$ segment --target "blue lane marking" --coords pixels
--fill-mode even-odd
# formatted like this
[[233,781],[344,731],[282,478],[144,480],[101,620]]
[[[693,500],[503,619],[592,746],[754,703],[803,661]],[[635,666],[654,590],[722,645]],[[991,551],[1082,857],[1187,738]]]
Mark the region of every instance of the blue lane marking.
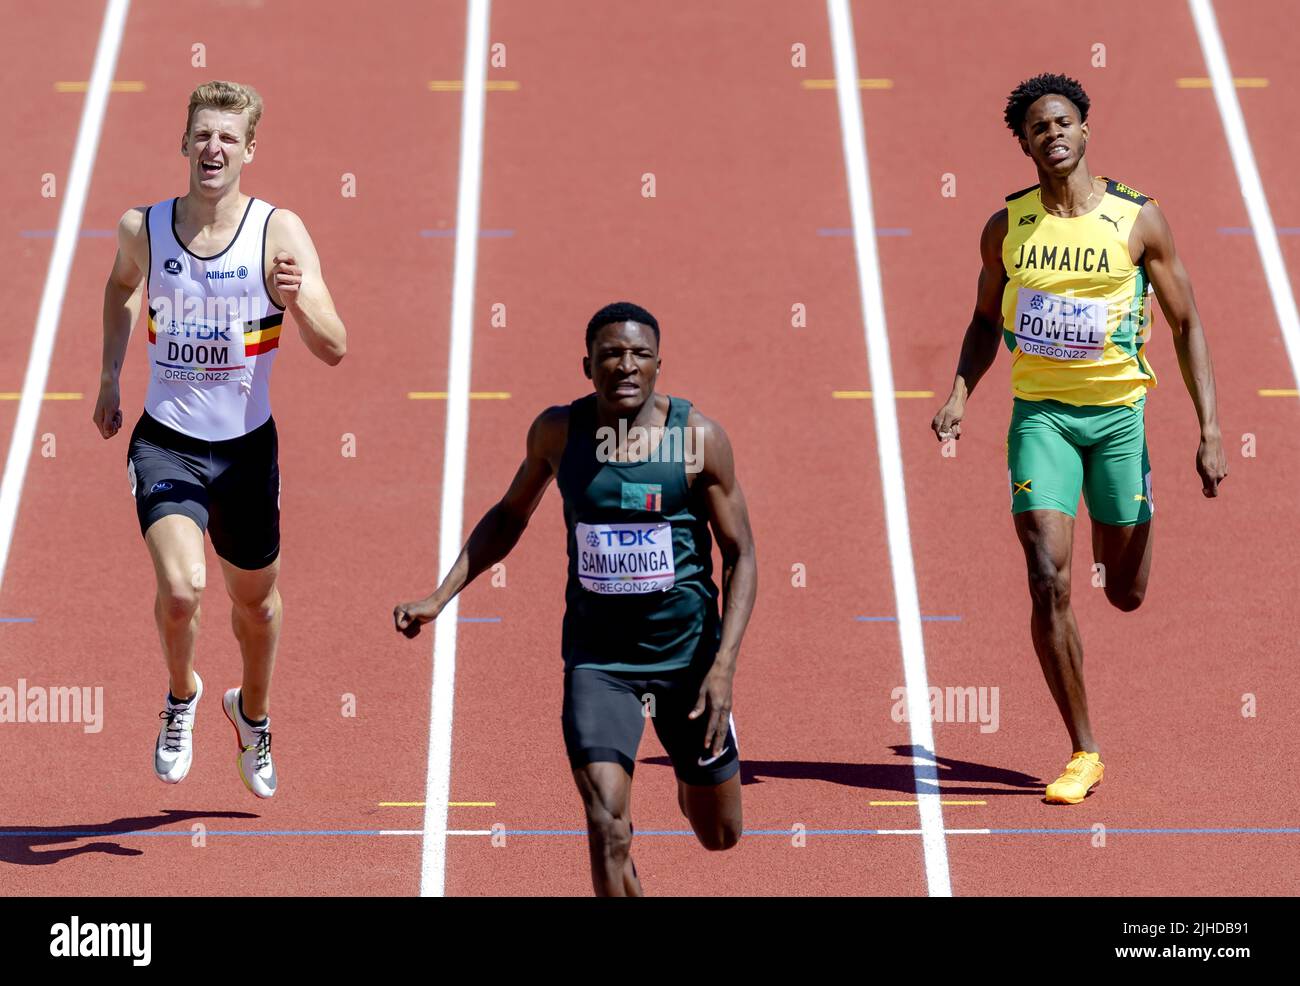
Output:
[[[960,615],[933,615],[927,616],[923,615],[920,619],[924,622],[960,622],[962,618]],[[897,622],[897,616],[856,616],[854,621],[863,622]]]
[[[112,238],[116,236],[116,230],[94,229],[81,229],[78,234],[79,238]],[[53,229],[43,230],[23,230],[20,234],[22,238],[54,238],[57,231]]]
[[502,617],[458,617],[458,622],[465,623],[501,623]]
[[[817,229],[817,235],[824,237],[851,237],[853,233],[853,227],[822,227]],[[877,236],[882,237],[910,236],[912,232],[911,228],[905,227],[878,227],[875,231]]]
[[[1248,227],[1228,226],[1230,227],[1219,227],[1217,232],[1223,235],[1251,235],[1253,231],[1252,227]],[[1278,235],[1300,235],[1300,227],[1293,226],[1279,227],[1274,228]]]
[[[195,833],[192,829],[176,830],[148,830],[117,832],[100,830],[38,830],[25,831],[0,831],[0,838],[68,839],[73,838],[167,837],[192,838]],[[1300,835],[1300,828],[1291,827],[1271,828],[1242,827],[1228,828],[1131,828],[1109,827],[1105,831],[1109,835]],[[381,836],[392,830],[257,830],[206,830],[203,835],[228,837]],[[1093,835],[1092,828],[1007,828],[986,830],[988,835]],[[828,836],[874,836],[899,834],[899,829],[810,829],[800,834]],[[523,830],[503,829],[499,834],[510,836],[587,836],[587,829],[543,829]],[[694,837],[692,830],[637,830],[636,836]],[[789,837],[795,833],[790,829],[747,830],[745,836]],[[421,830],[411,830],[411,835],[423,835]],[[919,831],[904,830],[909,834],[920,835]]]
[[0,623],[32,623],[36,621],[35,618],[16,618],[0,618]]
[[[515,234],[515,229],[504,229],[482,228],[479,234],[481,238],[512,238]],[[455,229],[421,229],[420,236],[424,238],[454,238],[456,234]]]

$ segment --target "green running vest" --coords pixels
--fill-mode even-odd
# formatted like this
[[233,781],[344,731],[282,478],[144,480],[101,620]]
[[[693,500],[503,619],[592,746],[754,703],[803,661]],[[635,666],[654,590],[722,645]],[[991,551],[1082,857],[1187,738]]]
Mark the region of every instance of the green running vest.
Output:
[[[691,402],[672,397],[662,439],[644,462],[599,461],[595,394],[570,404],[568,435],[557,476],[567,530],[568,574],[561,649],[566,668],[597,667],[607,671],[643,673],[667,671],[694,666],[703,671],[712,662],[720,642],[719,591],[712,578],[712,542],[703,490],[688,487],[684,449]],[[699,455],[699,446],[685,446]]]

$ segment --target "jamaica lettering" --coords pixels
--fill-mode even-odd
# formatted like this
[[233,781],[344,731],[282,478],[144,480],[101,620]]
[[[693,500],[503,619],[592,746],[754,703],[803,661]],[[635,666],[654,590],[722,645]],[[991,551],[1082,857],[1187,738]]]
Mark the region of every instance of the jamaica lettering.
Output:
[[1106,248],[1088,247],[1084,248],[1032,243],[1021,245],[1015,265],[1015,270],[1029,270],[1076,271],[1110,273],[1111,269]]
[[675,584],[675,573],[671,525],[665,522],[627,524],[592,524],[578,523],[575,527],[578,578],[583,587],[589,591],[607,595],[640,594],[667,590]]

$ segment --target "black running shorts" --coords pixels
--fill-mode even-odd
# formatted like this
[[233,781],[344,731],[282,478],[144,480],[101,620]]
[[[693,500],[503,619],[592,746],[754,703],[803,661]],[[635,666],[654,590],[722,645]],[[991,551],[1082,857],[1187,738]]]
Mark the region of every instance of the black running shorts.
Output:
[[134,429],[128,452],[128,472],[142,535],[160,518],[174,514],[187,516],[210,535],[216,554],[237,568],[255,571],[275,562],[280,549],[278,439],[273,418],[247,434],[229,440],[207,441],[183,434],[144,414]]
[[632,775],[645,721],[649,719],[671,760],[677,777],[688,785],[713,786],[728,780],[737,773],[740,764],[733,719],[729,722],[725,748],[716,758],[703,744],[709,716],[707,711],[695,720],[687,718],[698,698],[703,676],[692,668],[656,673],[654,677],[638,677],[635,673],[611,672],[589,667],[569,669],[565,671],[562,722],[568,757],[574,770],[593,762],[616,762]]

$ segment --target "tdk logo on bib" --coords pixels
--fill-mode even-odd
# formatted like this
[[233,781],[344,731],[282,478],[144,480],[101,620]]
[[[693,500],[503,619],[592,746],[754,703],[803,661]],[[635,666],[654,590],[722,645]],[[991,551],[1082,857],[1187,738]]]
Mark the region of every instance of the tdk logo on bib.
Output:
[[611,528],[598,531],[594,530],[588,532],[586,540],[590,547],[604,547],[639,547],[643,545],[654,545],[656,541],[655,535],[661,532],[655,529],[640,530],[616,529]]

